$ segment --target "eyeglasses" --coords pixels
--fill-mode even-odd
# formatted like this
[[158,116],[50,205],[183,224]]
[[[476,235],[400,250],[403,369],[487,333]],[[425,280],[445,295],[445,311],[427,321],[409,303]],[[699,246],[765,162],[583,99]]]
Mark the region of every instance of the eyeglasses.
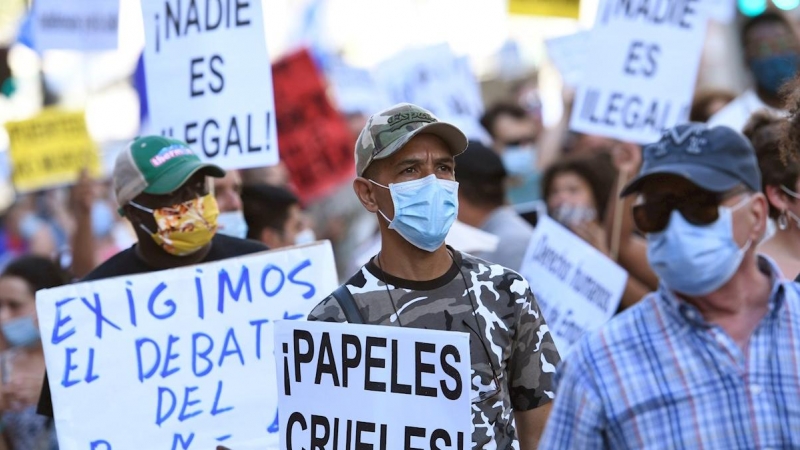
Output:
[[[491,358],[491,355],[481,335],[467,323],[466,319],[462,320],[462,322],[469,330],[477,336],[485,353],[491,369],[493,377],[493,385],[489,391],[481,392],[478,396],[471,398],[471,404],[479,403],[497,396],[501,390],[501,385],[498,376]],[[476,324],[477,322],[477,317],[475,314]],[[472,313],[475,313],[474,309]]]
[[654,233],[662,231],[668,226],[672,210],[678,210],[683,217],[691,224],[699,226],[710,225],[719,219],[719,205],[725,200],[739,194],[746,192],[747,188],[741,187],[723,194],[700,190],[680,197],[668,196],[659,201],[641,204],[633,207],[633,216],[636,227],[643,233]]

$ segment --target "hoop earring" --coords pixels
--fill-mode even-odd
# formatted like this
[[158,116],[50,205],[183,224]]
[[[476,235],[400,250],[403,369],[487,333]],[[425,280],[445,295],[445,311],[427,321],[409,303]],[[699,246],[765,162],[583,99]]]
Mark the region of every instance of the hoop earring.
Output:
[[779,230],[784,231],[788,228],[788,219],[786,210],[782,210],[777,220],[777,226]]

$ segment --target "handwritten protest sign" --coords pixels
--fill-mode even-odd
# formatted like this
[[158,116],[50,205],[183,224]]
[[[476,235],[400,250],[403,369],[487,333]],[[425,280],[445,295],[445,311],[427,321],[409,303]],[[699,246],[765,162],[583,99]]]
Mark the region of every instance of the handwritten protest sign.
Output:
[[83,112],[67,112],[54,109],[46,109],[34,118],[26,120],[6,123],[5,127],[9,136],[13,184],[18,191],[33,191],[72,183],[76,182],[81,169],[88,168],[93,176],[101,175],[101,164],[97,147],[88,134]]
[[90,51],[112,50],[116,49],[118,44],[119,0],[86,0],[76,1],[54,0],[37,0],[33,3],[32,12],[33,16],[32,25],[35,44],[38,50],[62,49],[67,50]]
[[627,272],[567,229],[546,216],[540,216],[519,272],[527,279],[552,332],[553,339],[562,357],[568,353],[572,345],[586,332],[597,328],[609,320],[616,313],[627,279]]
[[328,193],[345,179],[354,175],[354,140],[344,120],[332,106],[327,96],[324,83],[309,53],[305,49],[285,57],[275,63],[273,69],[279,142],[282,149],[282,160],[286,165],[304,201],[312,201]]
[[578,19],[580,10],[580,0],[509,0],[508,7],[511,14],[542,16],[564,17],[569,18]]
[[548,57],[559,71],[565,84],[575,87],[579,84],[583,76],[584,67],[583,62],[587,56],[591,33],[590,31],[582,31],[573,34],[547,39],[545,43],[547,49]]
[[218,443],[237,449],[278,448],[277,395],[273,349],[273,321],[302,318],[338,285],[331,245],[327,242],[154,273],[76,284],[38,292],[36,302],[61,450],[215,449]]
[[311,322],[280,321],[275,326],[276,364],[279,386],[279,412],[282,449],[303,448],[371,448],[388,450],[441,448],[465,450],[471,448],[471,432],[472,428],[469,336],[465,333],[397,327]]
[[146,42],[144,53],[148,105],[151,125],[157,132],[183,140],[196,149],[200,156],[227,169],[268,166],[278,163],[278,154],[270,62],[268,58],[260,0],[150,0],[142,2]]
[[407,49],[379,65],[375,73],[376,80],[388,94],[394,103],[407,102],[419,105],[434,113],[439,119],[450,122],[459,127],[469,138],[482,139],[486,138],[486,133],[478,121],[483,111],[483,104],[479,86],[471,70],[467,59],[456,57],[446,43],[430,47]]
[[691,103],[707,26],[707,13],[709,0],[671,0],[667,2],[646,2],[623,0],[606,0],[600,7],[584,63],[584,73],[592,73],[578,87],[570,125],[573,130],[640,143],[655,142],[663,130],[687,120]]

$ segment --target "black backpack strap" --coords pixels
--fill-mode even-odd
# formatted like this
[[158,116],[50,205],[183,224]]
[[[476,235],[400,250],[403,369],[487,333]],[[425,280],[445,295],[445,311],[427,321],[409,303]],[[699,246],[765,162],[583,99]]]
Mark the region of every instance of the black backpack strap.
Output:
[[332,294],[339,304],[348,322],[349,323],[364,324],[363,318],[358,308],[352,295],[345,285],[340,285]]

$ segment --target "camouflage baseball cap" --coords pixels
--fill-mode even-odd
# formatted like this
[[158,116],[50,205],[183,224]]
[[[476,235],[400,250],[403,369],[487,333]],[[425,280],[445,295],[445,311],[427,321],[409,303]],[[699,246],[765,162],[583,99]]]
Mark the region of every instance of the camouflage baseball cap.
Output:
[[421,107],[407,103],[401,103],[377,113],[371,116],[362,130],[356,143],[355,152],[356,170],[358,176],[363,176],[364,172],[374,160],[387,158],[399,150],[414,137],[419,134],[430,134],[440,137],[447,145],[453,156],[459,155],[466,149],[468,142],[467,137],[458,128],[451,124],[439,121],[431,112]]

